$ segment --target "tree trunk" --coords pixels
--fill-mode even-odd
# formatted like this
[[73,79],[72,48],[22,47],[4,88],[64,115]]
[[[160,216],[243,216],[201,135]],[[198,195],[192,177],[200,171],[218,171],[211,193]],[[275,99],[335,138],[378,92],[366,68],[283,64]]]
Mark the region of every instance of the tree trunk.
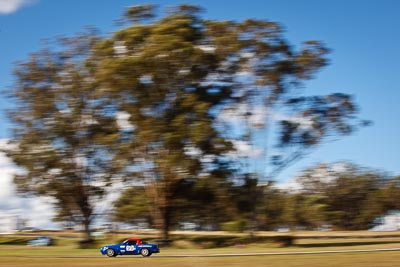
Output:
[[90,220],[86,218],[84,220],[84,241],[90,241],[92,240],[90,226]]
[[170,223],[170,208],[167,204],[166,206],[162,208],[161,213],[161,237],[164,242],[168,243],[169,239]]
[[83,249],[92,248],[92,247],[94,243],[93,241],[94,241],[91,236],[91,232],[90,227],[91,222],[90,217],[84,217],[83,226],[84,226],[84,230],[83,235],[84,233],[84,238],[81,242],[80,240],[80,248]]

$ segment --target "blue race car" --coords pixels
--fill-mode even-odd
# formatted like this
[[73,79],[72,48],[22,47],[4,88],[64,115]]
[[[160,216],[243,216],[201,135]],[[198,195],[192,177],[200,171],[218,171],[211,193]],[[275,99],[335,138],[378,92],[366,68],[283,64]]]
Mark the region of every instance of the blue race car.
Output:
[[145,242],[138,238],[130,238],[119,244],[116,244],[104,246],[100,249],[101,254],[110,257],[115,257],[118,255],[141,255],[144,257],[149,257],[151,254],[160,252],[159,246],[156,244],[150,244]]

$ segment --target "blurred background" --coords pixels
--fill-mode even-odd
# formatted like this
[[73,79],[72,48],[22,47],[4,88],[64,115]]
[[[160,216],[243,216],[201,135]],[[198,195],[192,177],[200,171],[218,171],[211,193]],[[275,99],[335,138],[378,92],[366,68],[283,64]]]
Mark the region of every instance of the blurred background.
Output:
[[400,38],[396,30],[400,23],[398,1],[338,1],[327,3],[319,1],[234,1],[228,5],[223,1],[157,1],[144,5],[137,1],[98,1],[2,0],[0,4],[1,105],[0,122],[0,232],[39,229],[83,229],[88,240],[97,229],[158,229],[163,239],[168,239],[171,230],[233,231],[238,232],[307,230],[400,230],[398,145],[396,115],[400,114],[395,76],[399,69],[400,56],[397,50]]

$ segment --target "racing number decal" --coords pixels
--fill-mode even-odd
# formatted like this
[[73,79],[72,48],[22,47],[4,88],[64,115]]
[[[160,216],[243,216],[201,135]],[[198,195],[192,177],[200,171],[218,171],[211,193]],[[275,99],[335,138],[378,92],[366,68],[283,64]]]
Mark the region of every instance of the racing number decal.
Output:
[[134,251],[135,250],[135,246],[131,245],[132,246],[126,246],[126,251]]

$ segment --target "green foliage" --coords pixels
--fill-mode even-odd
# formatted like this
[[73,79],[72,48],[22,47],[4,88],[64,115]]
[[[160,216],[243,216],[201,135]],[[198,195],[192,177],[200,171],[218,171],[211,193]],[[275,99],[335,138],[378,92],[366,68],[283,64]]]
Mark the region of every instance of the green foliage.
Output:
[[14,102],[10,115],[13,122],[12,146],[7,152],[8,156],[22,169],[13,179],[20,193],[47,195],[54,198],[56,207],[59,213],[55,220],[68,221],[84,225],[88,239],[90,239],[90,225],[94,217],[93,204],[101,199],[105,192],[105,185],[109,184],[116,169],[113,163],[114,152],[113,148],[119,136],[117,125],[104,103],[108,101],[98,96],[96,83],[93,78],[92,62],[87,58],[92,48],[97,41],[97,37],[90,33],[72,38],[65,38],[60,41],[60,50],[45,49],[32,55],[26,62],[19,63],[15,71],[16,79],[16,84],[10,93],[10,97]]
[[[204,179],[193,180],[184,182],[179,186],[174,203],[177,211],[173,217],[173,221],[177,227],[179,222],[188,222],[195,223],[197,229],[205,229],[209,228],[216,229],[221,221],[221,217],[226,210],[223,197],[226,195],[225,188],[220,188],[223,186],[222,182],[215,178],[202,178]],[[196,212],[192,211],[196,210]]]
[[226,222],[221,225],[221,230],[229,232],[244,232],[246,229],[247,224],[245,220],[237,220],[239,221],[234,221]]
[[279,247],[284,246],[288,246],[293,245],[295,238],[290,235],[259,236],[241,235],[231,235],[199,235],[195,236],[187,235],[178,236],[172,244],[174,247],[183,248],[198,248],[209,249],[213,248],[234,247],[244,247],[248,245],[254,245],[259,244],[275,247],[278,245]]
[[288,194],[276,188],[272,182],[266,186],[263,186],[262,196],[259,199],[259,203],[257,211],[257,215],[258,229],[263,230],[267,230],[269,231],[278,229],[281,227],[286,226],[286,224],[284,216],[286,215],[286,211],[289,207],[286,202],[287,200]]
[[[319,41],[306,41],[298,51],[284,38],[282,28],[278,23],[265,20],[224,21],[206,20],[199,15],[201,8],[191,5],[181,5],[160,16],[156,16],[153,5],[128,7],[125,13],[126,25],[111,35],[103,37],[92,34],[62,39],[63,46],[55,45],[55,49],[45,49],[18,65],[15,72],[17,81],[11,93],[16,104],[10,114],[15,126],[12,143],[16,146],[7,153],[24,170],[14,178],[20,193],[36,193],[54,197],[59,211],[57,220],[72,221],[84,224],[89,240],[91,223],[94,215],[93,204],[101,200],[108,186],[118,179],[127,183],[143,185],[143,192],[133,196],[134,191],[126,191],[117,204],[117,220],[128,221],[130,216],[149,216],[154,225],[162,229],[163,239],[167,240],[170,227],[183,218],[194,220],[201,225],[215,225],[232,220],[257,221],[260,209],[263,228],[279,225],[277,216],[287,216],[291,223],[308,223],[291,212],[283,215],[267,201],[278,201],[279,205],[285,202],[277,192],[262,193],[257,186],[257,176],[253,177],[239,165],[243,159],[229,156],[234,150],[233,140],[240,140],[251,145],[253,130],[263,130],[267,136],[273,136],[275,141],[263,140],[271,147],[263,147],[268,153],[273,146],[279,155],[266,154],[271,177],[324,141],[330,136],[351,134],[357,127],[356,117],[357,109],[351,96],[339,93],[323,96],[300,96],[295,90],[327,64],[328,49]],[[305,202],[311,205],[305,212],[319,221],[325,219],[315,215],[326,209],[319,199],[307,198]],[[257,108],[267,110],[264,121],[255,123],[250,120]],[[231,183],[234,171],[238,173],[236,177],[244,177],[243,185]],[[146,199],[142,207],[133,206],[139,195]],[[234,122],[220,119],[233,111]],[[267,134],[272,129],[278,129],[277,134]],[[247,227],[254,229],[260,226],[256,223]]]
[[131,187],[124,191],[122,193],[118,200],[116,200],[114,204],[115,212],[114,217],[115,215],[115,220],[121,222],[132,223],[138,220],[142,219],[149,220],[150,215],[149,212],[150,208],[149,206],[150,204],[147,199],[144,190],[143,186],[137,186],[135,187]]
[[[376,171],[365,169],[349,164],[342,164],[345,168],[341,171],[335,171],[334,166],[324,165],[318,165],[312,168],[307,169],[298,177],[298,181],[304,190],[296,195],[301,200],[296,202],[301,206],[296,210],[300,210],[296,223],[298,225],[308,225],[314,228],[323,224],[328,224],[332,225],[334,229],[351,230],[358,230],[369,229],[374,226],[378,217],[385,215],[388,211],[396,209],[396,203],[394,195],[399,190],[395,180],[388,177],[384,174]],[[303,221],[299,218],[304,216]]]
[[139,22],[142,20],[146,20],[150,19],[154,17],[154,10],[155,6],[153,5],[141,5],[137,6],[132,6],[128,8],[125,12],[124,16],[126,19],[131,21],[135,23]]
[[[367,229],[372,226],[374,221],[379,216],[370,211],[376,211],[373,206],[368,206],[371,202],[372,195],[380,189],[381,177],[375,175],[370,173],[344,173],[339,177],[334,185],[327,191],[329,209],[332,213],[331,218],[332,223],[340,229],[356,230]],[[376,204],[380,204],[378,199],[374,199],[373,201],[377,201]]]

